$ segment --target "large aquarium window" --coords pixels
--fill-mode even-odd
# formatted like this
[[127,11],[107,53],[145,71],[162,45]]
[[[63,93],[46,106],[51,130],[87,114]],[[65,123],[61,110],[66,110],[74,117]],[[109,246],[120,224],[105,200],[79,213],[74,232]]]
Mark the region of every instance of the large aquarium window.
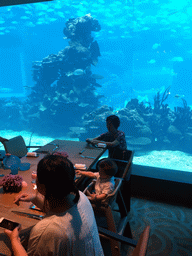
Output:
[[[10,138],[20,134],[24,137],[26,144],[41,145],[55,139],[83,140],[95,137],[106,131],[105,119],[108,115],[115,114],[119,116],[121,121],[120,130],[125,131],[128,148],[135,151],[134,166],[147,166],[156,168],[169,176],[169,170],[176,178],[178,173],[189,175],[192,171],[192,92],[191,88],[192,80],[192,3],[188,0],[179,1],[175,0],[108,0],[86,1],[69,0],[59,1],[34,3],[0,7],[0,133],[1,137]],[[186,182],[192,182],[189,178]]]

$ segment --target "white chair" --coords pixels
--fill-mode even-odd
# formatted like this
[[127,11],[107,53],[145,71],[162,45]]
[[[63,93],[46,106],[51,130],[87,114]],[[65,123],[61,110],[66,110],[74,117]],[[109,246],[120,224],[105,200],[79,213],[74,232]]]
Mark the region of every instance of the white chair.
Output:
[[[125,205],[122,197],[120,188],[121,188],[122,183],[122,179],[120,178],[115,178],[115,189],[112,194],[107,195],[106,199],[98,202],[91,202],[95,215],[97,223],[98,226],[106,228],[111,231],[120,234],[118,235],[122,235],[129,224],[128,221],[128,217]],[[119,195],[119,203],[121,199],[121,203],[119,204],[121,208],[123,207],[120,212],[121,212],[121,216],[119,221],[117,225],[116,226],[115,221],[113,217],[113,207],[116,200],[118,193]],[[119,242],[112,239],[110,239],[110,242],[112,255],[116,256],[120,256],[120,244]],[[94,188],[95,181],[94,179],[83,192],[86,194],[87,190],[91,193],[92,188]],[[106,239],[105,235],[103,238]]]

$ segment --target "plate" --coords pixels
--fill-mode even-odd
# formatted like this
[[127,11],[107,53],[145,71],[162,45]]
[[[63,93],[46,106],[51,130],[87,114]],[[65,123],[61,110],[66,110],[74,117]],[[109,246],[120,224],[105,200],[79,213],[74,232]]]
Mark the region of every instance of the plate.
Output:
[[5,168],[10,169],[11,166],[14,165],[18,165],[19,166],[21,162],[21,161],[17,156],[11,155],[9,156],[5,156],[4,161],[3,159],[3,163],[5,167]]
[[25,171],[30,169],[30,163],[21,163],[19,166],[20,171]]

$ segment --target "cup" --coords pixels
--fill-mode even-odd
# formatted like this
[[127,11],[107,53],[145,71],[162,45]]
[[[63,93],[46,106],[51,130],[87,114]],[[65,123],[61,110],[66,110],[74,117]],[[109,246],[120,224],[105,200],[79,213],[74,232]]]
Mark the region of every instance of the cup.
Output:
[[13,175],[19,174],[18,173],[19,166],[16,164],[14,164],[10,166],[12,176]]
[[32,179],[31,183],[36,183],[37,173],[36,171],[33,171],[31,175]]

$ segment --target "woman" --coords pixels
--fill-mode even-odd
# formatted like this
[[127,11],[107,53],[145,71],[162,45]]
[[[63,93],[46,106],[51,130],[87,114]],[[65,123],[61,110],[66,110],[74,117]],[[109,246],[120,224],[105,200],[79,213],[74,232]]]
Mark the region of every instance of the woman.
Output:
[[82,192],[77,190],[74,183],[75,173],[72,163],[66,158],[56,155],[48,155],[39,162],[37,169],[37,179],[36,181],[38,192],[44,196],[44,201],[36,195],[22,194],[15,199],[15,203],[22,201],[28,202],[30,201],[46,211],[46,217],[34,226],[31,231],[28,244],[27,253],[21,245],[19,237],[19,228],[14,229],[13,231],[5,230],[6,235],[7,234],[11,241],[13,251],[15,256],[30,255],[100,255],[104,255],[100,242],[98,231],[92,208],[90,203],[86,196]]
[[118,128],[120,125],[120,121],[119,117],[115,115],[110,115],[112,116],[108,116],[106,120],[106,124],[108,131],[109,132],[104,133],[97,137],[91,140],[89,139],[86,140],[87,142],[95,145],[96,144],[105,142],[104,143],[106,144],[109,151],[109,157],[112,158],[120,158],[121,160],[122,151],[126,150],[127,148],[127,146],[124,132],[118,130]]

